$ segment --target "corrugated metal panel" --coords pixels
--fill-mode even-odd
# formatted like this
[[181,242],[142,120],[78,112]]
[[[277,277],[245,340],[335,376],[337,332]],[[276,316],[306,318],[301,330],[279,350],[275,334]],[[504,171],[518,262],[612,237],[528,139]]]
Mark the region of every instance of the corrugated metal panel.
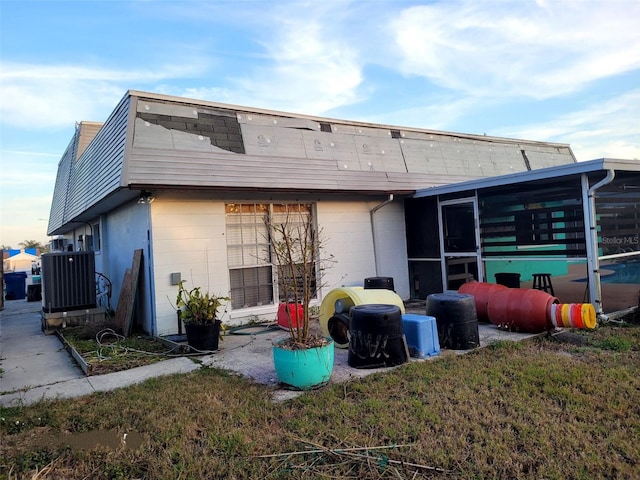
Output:
[[404,158],[409,173],[440,174],[447,174],[446,164],[440,148],[440,143],[432,140],[426,141],[405,138],[401,142],[401,147],[404,154]]
[[368,137],[383,138],[387,138],[391,139],[391,129],[382,127],[380,128],[375,128],[360,126],[355,126],[354,131],[354,135],[359,135]]
[[533,170],[537,169],[550,167],[562,164],[568,164],[573,163],[571,153],[568,148],[538,146],[525,149],[525,153]]
[[[86,210],[106,196],[119,188],[122,174],[126,135],[127,122],[130,102],[130,98],[126,96],[120,103],[85,151],[73,165],[70,170],[66,204],[63,223],[71,220]],[[54,198],[63,192],[54,191]]]
[[155,114],[188,118],[194,119],[198,118],[198,111],[196,107],[169,103],[161,103],[149,101],[141,101],[137,103],[136,112]]
[[296,129],[269,126],[265,125],[241,124],[241,129],[246,153],[252,155],[256,155],[280,157],[292,157],[303,158],[307,155],[301,131]]
[[173,138],[171,134],[171,130],[159,125],[154,125],[140,118],[136,118],[134,124],[134,147],[140,149],[151,149],[174,150],[174,145]]
[[392,172],[407,172],[399,142],[396,139],[363,135],[359,135],[353,137],[358,155],[361,170],[370,170]]
[[[306,156],[309,158],[335,160],[336,158],[336,141],[338,136],[327,132],[315,131],[302,131],[302,138],[304,145]],[[349,158],[357,162],[357,156],[354,150],[347,150],[344,154]],[[348,137],[344,136],[344,140]]]
[[[303,132],[303,137],[305,141],[305,145],[308,158],[331,158],[334,162],[335,169],[348,170],[360,170],[360,164],[354,141],[352,135],[332,133],[328,132]],[[321,155],[315,149],[315,139],[320,139],[323,152],[327,152],[330,156]],[[314,149],[310,148],[311,139],[314,139]]]
[[238,122],[241,124],[261,126],[268,126],[286,128],[305,129],[318,131],[322,128],[319,122],[303,118],[280,116],[273,116],[250,113],[238,113],[237,116]]

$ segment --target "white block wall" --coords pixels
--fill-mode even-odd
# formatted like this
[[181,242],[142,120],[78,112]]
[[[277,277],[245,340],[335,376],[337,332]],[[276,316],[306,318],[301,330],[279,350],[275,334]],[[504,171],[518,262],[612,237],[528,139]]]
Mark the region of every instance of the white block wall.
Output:
[[[225,202],[213,200],[168,198],[159,195],[151,207],[153,234],[152,240],[155,294],[155,311],[157,335],[168,335],[178,333],[175,306],[177,287],[170,282],[171,273],[180,273],[187,287],[201,286],[203,290],[210,291],[219,295],[229,295],[229,280],[226,249]],[[321,201],[317,202],[317,220],[325,239],[324,257],[333,256],[334,261],[323,279],[323,287],[320,296],[337,287],[363,284],[364,278],[376,276],[393,276],[397,294],[406,299],[409,293],[403,207],[401,201],[393,202],[378,210],[374,216],[378,249],[378,275],[376,273],[370,211],[378,202],[352,201]],[[276,305],[226,311],[221,320],[230,325],[241,324],[253,319],[275,320]]]
[[[156,323],[158,335],[177,334],[177,324],[175,303],[178,287],[171,284],[170,277],[171,273],[180,273],[187,289],[198,287],[221,296],[229,296],[229,282],[227,266],[224,202],[200,200],[188,200],[157,198],[152,207],[154,270]],[[228,322],[228,316],[222,320]]]

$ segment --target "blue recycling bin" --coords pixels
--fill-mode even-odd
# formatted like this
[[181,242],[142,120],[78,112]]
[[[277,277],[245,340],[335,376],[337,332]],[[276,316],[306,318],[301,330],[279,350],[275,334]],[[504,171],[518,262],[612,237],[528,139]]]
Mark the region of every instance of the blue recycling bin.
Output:
[[26,284],[27,272],[11,272],[4,274],[4,279],[6,287],[5,298],[7,300],[14,300],[25,299],[26,295]]

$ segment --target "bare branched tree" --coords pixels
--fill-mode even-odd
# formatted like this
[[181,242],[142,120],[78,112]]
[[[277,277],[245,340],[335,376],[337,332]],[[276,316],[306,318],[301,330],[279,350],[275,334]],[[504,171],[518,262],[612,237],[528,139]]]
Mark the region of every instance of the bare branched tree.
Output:
[[321,231],[316,230],[309,205],[282,205],[284,211],[275,213],[267,222],[270,238],[272,261],[277,267],[280,300],[284,302],[303,305],[303,318],[298,318],[298,309],[286,309],[289,316],[293,313],[294,317],[289,319],[289,330],[291,342],[299,348],[317,345],[318,340],[309,332],[310,316],[310,303],[317,295],[322,283],[323,274],[330,259],[321,259],[321,253],[324,248]]

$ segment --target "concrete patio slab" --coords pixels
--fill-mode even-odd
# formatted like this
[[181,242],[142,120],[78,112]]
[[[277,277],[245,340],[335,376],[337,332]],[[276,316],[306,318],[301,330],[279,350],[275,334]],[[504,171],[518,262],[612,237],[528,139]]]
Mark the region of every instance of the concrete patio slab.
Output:
[[[19,300],[5,302],[5,309],[0,312],[0,367],[3,371],[0,380],[0,405],[7,406],[27,405],[43,399],[72,398],[90,394],[97,391],[106,391],[131,385],[159,376],[190,372],[202,367],[213,367],[230,371],[272,388],[274,401],[287,400],[301,393],[285,389],[278,382],[272,359],[272,345],[287,334],[284,330],[271,328],[261,333],[226,335],[217,352],[195,358],[191,356],[178,357],[146,366],[103,375],[85,376],[55,335],[45,335],[41,330],[40,304]],[[330,383],[339,383],[389,369],[387,368],[358,369],[348,366],[348,350],[336,348],[334,367]],[[505,332],[490,324],[479,324],[480,346],[485,347],[493,342],[502,340],[519,341],[536,335],[509,332]],[[407,307],[407,313],[425,314],[425,305],[417,303]],[[458,351],[442,349],[441,355],[466,353],[472,350]],[[409,361],[432,361],[440,356],[434,356],[423,359],[413,359]]]

